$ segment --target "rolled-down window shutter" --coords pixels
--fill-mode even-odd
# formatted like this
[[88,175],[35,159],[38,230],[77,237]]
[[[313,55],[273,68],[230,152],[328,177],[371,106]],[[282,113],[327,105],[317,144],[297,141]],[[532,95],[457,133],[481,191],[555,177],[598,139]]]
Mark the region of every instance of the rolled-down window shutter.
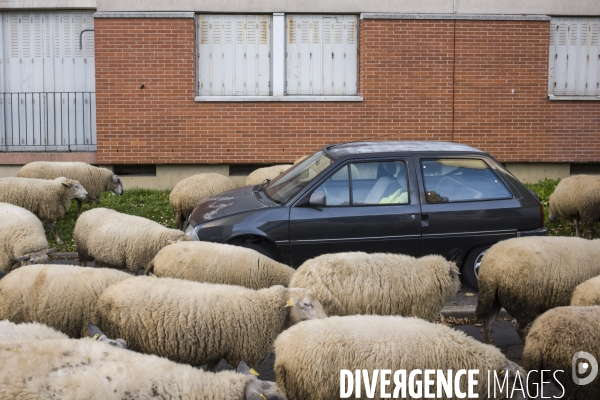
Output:
[[558,96],[600,96],[600,63],[599,54],[600,18],[572,18],[553,18],[551,22],[549,77],[549,93]]
[[271,70],[270,66],[271,36],[270,28],[272,16],[267,15],[198,15],[198,94],[202,96],[237,95],[257,96],[270,94],[270,88]]
[[357,91],[357,67],[358,63],[357,44],[357,17],[353,15],[326,16],[322,15],[286,15],[286,22],[287,39],[286,44],[286,63],[287,67],[286,86],[286,94],[291,95],[355,95]]

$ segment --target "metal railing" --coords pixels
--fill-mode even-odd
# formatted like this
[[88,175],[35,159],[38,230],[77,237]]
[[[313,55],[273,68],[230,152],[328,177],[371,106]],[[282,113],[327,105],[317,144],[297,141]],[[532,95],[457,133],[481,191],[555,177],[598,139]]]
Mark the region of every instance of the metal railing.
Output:
[[96,151],[96,96],[94,92],[22,92],[20,93],[0,93],[0,151]]

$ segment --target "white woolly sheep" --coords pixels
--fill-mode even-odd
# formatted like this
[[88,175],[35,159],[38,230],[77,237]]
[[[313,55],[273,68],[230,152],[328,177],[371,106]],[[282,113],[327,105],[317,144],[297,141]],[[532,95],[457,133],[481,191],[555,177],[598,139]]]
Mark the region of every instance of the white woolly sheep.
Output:
[[43,324],[34,322],[32,323],[28,323],[16,324],[7,320],[0,320],[0,342],[36,340],[59,339],[68,339],[67,335]]
[[33,213],[21,207],[7,203],[0,203],[0,271],[7,272],[24,265],[43,263],[48,260],[48,254],[56,249],[48,249],[48,244],[42,223]]
[[[590,307],[559,307],[548,311],[539,317],[533,324],[527,337],[522,358],[522,366],[532,372],[530,381],[540,382],[540,370],[549,370],[553,373],[546,373],[545,378],[551,378],[556,383],[561,385],[564,389],[565,398],[573,400],[600,399],[600,379],[596,378],[588,384],[576,384],[573,379],[573,361],[582,358],[574,356],[581,351],[591,354],[596,360],[600,360],[600,307],[595,305]],[[580,375],[586,371],[576,371],[578,377],[586,378]],[[555,372],[560,370],[564,372]]]
[[596,231],[595,225],[600,219],[600,177],[588,175],[576,175],[561,180],[549,198],[549,218],[552,222],[559,218],[574,222],[577,237],[581,237],[579,229],[579,220],[583,221],[583,227],[587,232],[588,238],[593,239]]
[[69,265],[32,265],[20,268],[13,271],[0,280],[0,319],[7,319],[14,323],[33,322],[43,323],[73,338],[84,337],[88,335],[88,325],[95,313],[97,300],[101,293],[110,285],[125,279],[132,278],[130,274],[112,269],[90,268],[85,268]]
[[286,400],[276,384],[258,380],[249,373],[249,368],[243,364],[238,368],[239,373],[228,371],[213,373],[203,371],[187,365],[182,365],[156,356],[140,354],[87,338],[78,340],[71,339],[18,341],[2,343],[0,354],[0,382],[0,399],[34,398],[97,399],[148,399],[152,398],[171,399],[256,400]]
[[361,251],[320,255],[303,263],[292,277],[289,287],[303,287],[311,290],[322,305],[327,315],[343,315],[368,314],[414,316],[430,320],[435,319],[446,302],[453,298],[460,287],[459,272],[455,264],[438,255],[429,255],[419,259],[405,255],[380,253],[368,254]]
[[[101,195],[106,191],[110,191],[118,195],[123,194],[123,187],[120,178],[107,168],[96,167],[84,162],[54,162],[38,161],[25,164],[17,173],[17,177],[44,179],[54,179],[58,177],[64,177],[78,181],[83,185],[88,192],[88,196],[85,201],[94,202],[99,206]],[[78,217],[81,213],[82,199],[76,199],[78,204]]]
[[161,249],[151,262],[146,270],[146,274],[152,273],[159,277],[166,277],[210,283],[236,285],[256,290],[277,285],[288,286],[291,276],[296,271],[288,266],[275,261],[251,249],[225,244],[193,241],[175,243]]
[[131,350],[163,356],[174,361],[198,366],[209,363],[213,368],[223,357],[233,366],[243,360],[254,366],[269,355],[276,336],[288,326],[303,320],[325,317],[321,306],[308,290],[296,288],[287,289],[282,286],[275,286],[257,291],[233,285],[219,285],[165,278],[139,277],[117,283],[107,288],[98,300],[97,315],[94,321],[108,336],[125,338]]
[[[346,391],[354,385],[341,382],[341,370],[368,372],[368,377],[373,377],[372,396],[364,392],[363,398],[382,398],[386,392],[390,398],[396,386],[393,376],[388,376],[389,387],[382,386],[381,381],[374,372],[405,370],[407,375],[415,370],[436,370],[446,376],[446,371],[478,370],[477,383],[472,391],[482,398],[488,398],[487,373],[500,375],[502,370],[509,372],[509,378],[514,378],[517,372],[521,376],[526,372],[509,360],[495,347],[483,344],[461,332],[440,324],[434,324],[414,317],[362,315],[329,318],[303,322],[281,333],[275,341],[275,362],[274,369],[279,387],[290,400],[328,400],[340,398],[340,389]],[[429,392],[434,394],[443,389],[434,376]],[[467,394],[467,379],[465,375],[460,381],[460,391]],[[457,388],[453,387],[455,396],[439,395],[435,398],[452,399],[459,398]],[[404,391],[400,398],[407,398],[408,376],[404,376]],[[523,388],[515,387],[513,400],[523,393]],[[495,398],[506,398],[506,392],[500,396]]]
[[140,269],[144,269],[157,253],[171,241],[186,241],[191,239],[182,232],[178,230],[168,228],[158,223],[145,218],[121,213],[110,209],[102,208],[96,208],[85,212],[77,219],[73,235],[77,248],[80,264],[84,266],[90,261],[95,261],[95,265],[120,269],[126,269],[136,275]]
[[575,289],[572,296],[570,306],[600,306],[600,276],[597,276],[586,281],[578,285]]
[[170,194],[169,199],[175,217],[174,228],[181,229],[185,220],[188,218],[192,211],[199,201],[209,196],[229,190],[233,189],[237,187],[229,177],[215,173],[201,173],[189,177],[176,184]]
[[282,164],[268,167],[260,168],[250,173],[246,179],[246,185],[253,185],[260,184],[266,179],[272,180],[293,166],[294,165],[288,164]]
[[495,320],[502,307],[517,320],[517,332],[524,344],[526,335],[526,327],[539,315],[552,308],[569,305],[576,286],[589,279],[600,274],[600,240],[591,241],[573,237],[525,237],[510,239],[497,243],[488,250],[482,260],[479,272],[479,294],[476,315],[477,319],[484,320],[484,342],[491,343],[491,330]]
[[28,210],[37,216],[41,221],[49,226],[58,244],[63,244],[56,231],[55,223],[65,215],[69,208],[73,199],[83,199],[87,198],[87,192],[83,186],[77,181],[68,179],[64,177],[60,177],[53,180],[48,180],[28,178],[0,178],[0,202],[10,203],[19,206]]

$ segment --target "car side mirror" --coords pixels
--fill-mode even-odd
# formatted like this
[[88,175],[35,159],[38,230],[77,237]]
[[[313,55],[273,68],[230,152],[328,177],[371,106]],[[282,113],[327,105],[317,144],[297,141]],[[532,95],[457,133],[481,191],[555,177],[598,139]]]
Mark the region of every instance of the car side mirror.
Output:
[[309,205],[312,207],[322,207],[326,205],[326,197],[324,194],[313,192],[310,197],[309,200]]

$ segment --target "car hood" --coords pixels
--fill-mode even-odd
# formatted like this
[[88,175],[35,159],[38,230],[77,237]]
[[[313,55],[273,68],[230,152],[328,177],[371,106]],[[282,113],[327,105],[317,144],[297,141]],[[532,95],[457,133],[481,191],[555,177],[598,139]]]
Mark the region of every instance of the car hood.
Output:
[[206,198],[198,203],[190,215],[190,221],[195,225],[203,223],[212,220],[244,212],[268,207],[262,200],[261,193],[253,191],[254,186],[247,186],[223,192]]

